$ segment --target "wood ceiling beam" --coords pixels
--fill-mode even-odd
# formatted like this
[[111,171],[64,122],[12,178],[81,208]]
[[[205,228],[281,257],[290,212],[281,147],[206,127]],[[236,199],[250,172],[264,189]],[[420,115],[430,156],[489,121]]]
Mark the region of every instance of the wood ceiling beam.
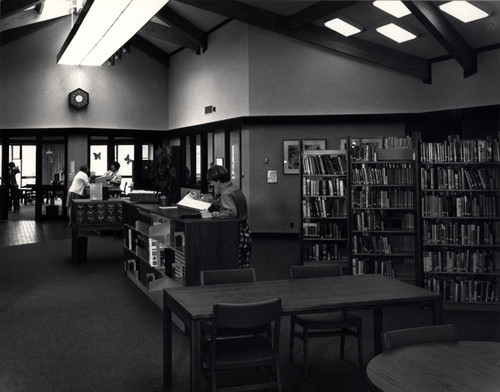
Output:
[[130,44],[144,53],[169,68],[169,55],[142,37],[136,34],[130,39]]
[[0,32],[0,46],[2,46],[10,43],[27,36],[59,21],[65,17],[60,17],[53,19],[47,20],[37,23],[31,24]]
[[289,29],[295,29],[320,19],[328,20],[333,15],[342,9],[354,3],[353,1],[318,1],[310,6],[286,18],[286,23],[285,27]]
[[148,22],[144,27],[140,29],[138,33],[142,35],[156,38],[177,45],[197,51],[201,48],[196,44],[183,33],[175,29],[165,25],[153,22]]
[[453,26],[440,10],[433,2],[419,1],[404,1],[404,3],[412,13],[429,32],[450,54],[463,68],[464,77],[477,73],[477,56],[475,52],[472,48],[461,35]]
[[46,1],[41,1],[43,2],[38,3],[35,8],[35,10],[36,10],[38,14],[42,14],[44,8],[45,2]]
[[192,48],[194,45],[195,51],[199,54],[205,52],[207,48],[207,35],[203,31],[193,24],[168,7],[167,3],[156,15],[159,19],[180,33],[184,35],[187,40],[192,43],[187,47]]
[[44,2],[44,0],[2,0],[0,10],[0,18],[4,18],[15,14],[23,11],[28,8]]
[[289,29],[285,27],[283,16],[278,14],[244,4],[237,1],[227,0],[214,1],[208,0],[178,0],[176,1],[196,7],[272,31],[325,48],[365,61],[415,76],[425,81],[430,81],[430,68],[427,60],[395,50],[352,37],[346,38],[324,27],[317,26],[313,24],[307,24],[295,29]]

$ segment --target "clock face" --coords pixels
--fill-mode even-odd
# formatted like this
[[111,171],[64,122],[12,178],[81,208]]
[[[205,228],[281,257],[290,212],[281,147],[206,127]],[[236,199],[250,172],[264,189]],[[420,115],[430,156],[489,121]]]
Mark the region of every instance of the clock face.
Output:
[[80,109],[88,105],[89,103],[89,94],[85,91],[80,88],[79,88],[69,93],[69,104],[74,107],[78,109]]

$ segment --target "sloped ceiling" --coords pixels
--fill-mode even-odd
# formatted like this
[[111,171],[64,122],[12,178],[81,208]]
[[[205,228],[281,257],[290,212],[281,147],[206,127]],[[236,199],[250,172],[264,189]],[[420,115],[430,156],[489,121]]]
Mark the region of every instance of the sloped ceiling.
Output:
[[[440,1],[403,1],[411,11],[411,15],[397,19],[373,6],[372,1],[360,1],[240,0],[170,0],[155,17],[139,30],[129,43],[168,66],[169,58],[181,50],[191,50],[197,56],[207,50],[208,34],[233,19],[324,48],[335,54],[339,53],[417,77],[428,83],[432,80],[430,63],[451,57],[461,65],[465,78],[477,72],[477,52],[500,48],[500,1],[471,1],[490,14],[487,18],[466,24],[442,12],[439,8]],[[0,44],[4,45],[28,34],[34,34],[41,28],[63,17],[71,18],[73,0],[1,0],[0,5]],[[402,44],[398,44],[377,33],[375,28],[394,21],[418,34],[417,39]],[[347,38],[323,26],[324,22],[336,16],[342,16],[364,27],[362,33]]]

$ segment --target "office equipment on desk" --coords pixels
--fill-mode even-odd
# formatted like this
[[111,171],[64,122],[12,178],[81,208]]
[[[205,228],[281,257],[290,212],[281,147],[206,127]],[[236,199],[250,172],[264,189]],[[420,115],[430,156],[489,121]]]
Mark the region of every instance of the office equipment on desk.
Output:
[[172,314],[178,316],[185,325],[189,326],[191,345],[190,361],[191,371],[191,391],[200,391],[200,337],[200,325],[203,321],[212,319],[213,304],[226,302],[239,303],[257,302],[273,298],[282,298],[282,315],[287,315],[336,311],[348,311],[372,309],[373,313],[374,353],[381,352],[380,335],[383,329],[383,308],[414,305],[428,306],[432,313],[432,324],[441,324],[442,300],[441,295],[398,280],[374,274],[288,280],[260,281],[249,283],[226,284],[205,286],[189,286],[163,289],[164,311],[164,385],[168,390],[172,384]]
[[500,386],[500,342],[470,341],[444,341],[440,342],[431,342],[402,346],[385,352],[375,357],[367,364],[367,376],[372,390],[382,392],[393,392],[452,391],[482,392],[491,391],[498,391]]

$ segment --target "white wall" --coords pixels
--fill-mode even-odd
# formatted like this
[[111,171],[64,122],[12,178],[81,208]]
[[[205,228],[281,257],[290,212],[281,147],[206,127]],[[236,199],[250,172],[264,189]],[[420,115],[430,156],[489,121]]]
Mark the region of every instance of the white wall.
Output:
[[479,54],[478,59],[478,73],[465,79],[461,68],[456,61],[451,60],[434,64],[432,68],[432,85],[424,84],[421,79],[346,56],[281,35],[271,33],[256,27],[249,28],[250,89],[250,115],[345,114],[397,113],[415,113],[445,109],[500,104],[500,49]]
[[[169,129],[200,124],[248,115],[249,111],[248,90],[248,26],[238,22],[231,22],[209,36],[207,52],[197,56],[193,51],[186,49],[172,57],[169,72]],[[204,108],[210,105],[216,106],[216,112],[207,115],[204,113]]]
[[[70,19],[64,19],[28,36],[1,47],[0,66],[0,128],[104,128],[162,130],[167,128],[168,87],[167,82],[167,68],[133,47],[130,54],[124,54],[122,60],[117,60],[115,66],[87,67],[57,65],[56,57],[70,29]],[[68,94],[79,87],[90,93],[90,105],[79,111],[68,106]]]

